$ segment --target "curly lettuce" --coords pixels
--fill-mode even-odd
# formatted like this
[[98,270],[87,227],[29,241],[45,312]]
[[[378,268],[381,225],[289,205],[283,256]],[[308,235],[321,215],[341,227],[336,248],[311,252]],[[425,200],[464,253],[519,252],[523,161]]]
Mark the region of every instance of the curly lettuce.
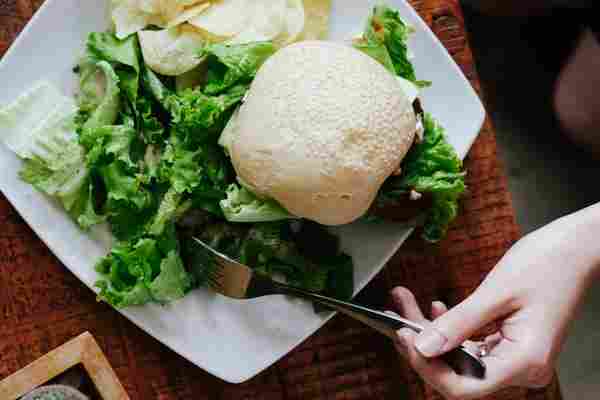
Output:
[[423,123],[425,129],[423,141],[414,145],[409,152],[402,165],[402,175],[388,179],[378,194],[378,201],[382,203],[392,202],[407,198],[410,192],[414,192],[431,197],[433,202],[431,207],[427,212],[424,228],[423,236],[427,241],[436,242],[444,237],[450,224],[456,217],[458,213],[458,201],[466,190],[465,177],[462,162],[451,145],[446,140],[444,130],[434,119],[430,114],[425,114]]
[[420,87],[426,87],[432,83],[425,81],[421,81],[417,79],[415,69],[410,59],[410,53],[408,45],[409,36],[413,32],[413,28],[407,24],[402,20],[398,11],[385,5],[375,5],[367,22],[363,35],[354,41],[354,47],[362,51],[376,60],[394,74],[412,82]]
[[82,129],[90,129],[112,124],[117,120],[121,104],[119,83],[120,81],[111,64],[105,61],[92,62],[88,60],[85,64],[80,64],[80,92],[78,98],[79,105],[78,120]]
[[25,159],[23,167],[19,175],[24,181],[29,183],[41,192],[58,199],[69,214],[84,229],[88,229],[94,225],[104,222],[105,218],[97,213],[94,206],[93,188],[90,177],[90,173],[85,163],[85,156],[82,148],[73,140],[55,137],[40,145],[46,149],[44,153],[35,154]]
[[[424,132],[422,141],[414,144],[401,166],[402,175],[389,177],[378,194],[378,205],[383,205],[405,201],[410,195],[425,196],[433,202],[427,213],[424,227],[423,238],[430,242],[437,242],[444,237],[450,224],[458,215],[458,201],[465,191],[465,174],[462,169],[462,162],[451,145],[447,142],[443,128],[434,119],[430,114],[424,113],[423,118]],[[410,53],[407,42],[412,28],[401,19],[398,11],[384,5],[378,5],[373,8],[362,36],[354,41],[354,46],[380,63],[398,79],[399,85],[408,97],[413,101],[418,95],[418,90],[432,83],[417,79],[415,69],[410,59]]]
[[135,104],[138,94],[141,60],[138,40],[134,36],[123,39],[120,39],[110,32],[93,32],[88,37],[86,45],[86,54],[88,58],[97,62],[102,61],[110,63],[118,76],[121,89],[131,103]]
[[[151,71],[142,59],[137,35],[119,38],[111,32],[90,34],[86,43],[86,51],[77,68],[80,87],[76,106],[50,85],[41,85],[7,107],[0,108],[0,128],[3,132],[3,141],[25,161],[20,177],[40,191],[56,199],[83,229],[106,221],[118,242],[97,265],[99,298],[118,308],[154,303],[164,304],[181,298],[191,290],[207,283],[212,268],[188,239],[193,234],[220,250],[257,268],[259,272],[282,275],[292,284],[315,291],[330,291],[340,298],[349,298],[353,289],[351,259],[340,252],[338,244],[323,230],[299,233],[291,229],[292,221],[268,222],[290,218],[289,214],[273,201],[259,199],[238,184],[231,161],[218,142],[223,130],[246,93],[258,69],[275,50],[271,43],[253,43],[245,45],[210,45],[202,48],[203,65],[190,88],[183,90],[176,80]],[[182,223],[193,214],[200,215],[202,227],[189,233]],[[315,245],[306,245],[308,236],[321,238],[319,244],[328,243],[326,254],[314,254]]]
[[278,49],[270,42],[260,42],[247,44],[233,45],[214,44],[206,46],[200,53],[200,57],[207,57],[207,81],[203,91],[209,95],[215,95],[220,94],[238,84],[249,84],[255,76],[261,65]]
[[260,199],[244,187],[240,187],[236,184],[231,184],[227,191],[227,198],[220,202],[221,208],[226,219],[231,222],[244,223],[266,222],[294,218],[291,214],[275,201],[267,199]]
[[192,289],[192,278],[186,270],[176,249],[165,252],[158,240],[145,238],[133,243],[120,244],[113,248],[108,256],[96,265],[96,271],[106,278],[96,283],[100,290],[99,296],[114,306],[120,308],[136,305],[142,305],[149,302],[166,303],[180,299]]
[[[341,252],[338,239],[323,226],[306,221],[295,221],[301,227],[295,231],[291,230],[290,222],[283,221],[248,224],[235,224],[225,221],[208,223],[191,232],[208,245],[229,256],[255,268],[258,273],[283,277],[288,284],[317,292],[323,292],[341,299],[350,299],[354,288],[352,259]],[[192,272],[199,282],[207,279],[214,267],[202,246],[197,245],[192,239],[183,243],[185,257],[193,266]]]

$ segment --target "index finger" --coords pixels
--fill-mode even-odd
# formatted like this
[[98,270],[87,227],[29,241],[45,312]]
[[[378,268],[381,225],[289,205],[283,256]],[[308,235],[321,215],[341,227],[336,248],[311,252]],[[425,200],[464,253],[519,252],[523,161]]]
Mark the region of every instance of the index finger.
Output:
[[414,341],[416,334],[409,330],[400,330],[399,339],[404,345],[403,352],[411,365],[420,376],[430,385],[444,396],[453,399],[475,399],[492,393],[508,386],[511,379],[514,375],[514,368],[508,360],[493,356],[485,358],[487,370],[486,379],[477,379],[458,375],[444,362],[438,358],[425,358],[414,348]]

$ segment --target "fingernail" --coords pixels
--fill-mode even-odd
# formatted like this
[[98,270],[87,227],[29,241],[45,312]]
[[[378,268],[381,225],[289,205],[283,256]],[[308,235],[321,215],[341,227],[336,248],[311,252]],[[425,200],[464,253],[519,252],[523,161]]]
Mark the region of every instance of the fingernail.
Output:
[[441,352],[443,347],[448,339],[435,330],[431,329],[427,329],[417,336],[415,342],[415,346],[421,354],[426,357],[430,357],[437,356]]

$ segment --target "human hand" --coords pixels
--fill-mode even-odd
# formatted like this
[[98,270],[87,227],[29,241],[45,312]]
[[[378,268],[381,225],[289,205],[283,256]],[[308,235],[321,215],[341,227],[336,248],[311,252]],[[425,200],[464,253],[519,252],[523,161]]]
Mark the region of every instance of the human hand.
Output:
[[[529,387],[543,387],[551,381],[554,373],[554,365],[565,338],[568,329],[598,262],[598,246],[594,236],[600,232],[596,222],[599,211],[597,206],[557,221],[525,237],[510,250],[474,293],[450,311],[440,302],[433,302],[430,322],[426,320],[411,292],[404,288],[397,288],[391,293],[399,311],[407,318],[425,325],[424,331],[418,335],[406,328],[398,332],[397,348],[424,380],[449,399],[473,399],[492,393],[502,388],[514,386]],[[484,339],[488,352],[484,360],[487,367],[486,377],[482,380],[457,375],[438,356],[457,347],[483,327],[494,321],[500,322],[500,329]]]

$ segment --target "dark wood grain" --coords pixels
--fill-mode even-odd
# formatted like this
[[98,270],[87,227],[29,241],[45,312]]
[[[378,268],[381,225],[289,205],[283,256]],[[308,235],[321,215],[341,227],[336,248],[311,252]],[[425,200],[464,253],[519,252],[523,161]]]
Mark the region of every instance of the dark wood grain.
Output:
[[[345,317],[338,316],[278,363],[251,381],[240,385],[227,384],[209,375],[169,350],[107,306],[96,302],[94,294],[82,285],[48,250],[4,198],[0,197],[0,356],[0,380],[48,351],[85,331],[90,331],[98,340],[132,399],[197,399],[286,399],[434,399],[439,398],[396,355],[392,345],[384,338]],[[438,298],[454,305],[470,293],[520,235],[516,223],[503,169],[498,159],[494,131],[487,121],[467,160],[469,192],[463,203],[461,215],[444,242],[436,247],[426,245],[416,237],[409,240],[384,270],[359,296],[359,301],[376,306],[385,306],[390,288],[400,284],[413,288],[423,306]],[[475,88],[479,91],[479,83],[466,37],[463,20],[458,0],[413,0],[412,3],[449,50]],[[0,56],[4,52],[43,1],[39,0],[0,0]],[[548,389],[532,391],[518,389],[504,391],[489,398],[496,400],[560,400],[559,384],[555,381]]]

